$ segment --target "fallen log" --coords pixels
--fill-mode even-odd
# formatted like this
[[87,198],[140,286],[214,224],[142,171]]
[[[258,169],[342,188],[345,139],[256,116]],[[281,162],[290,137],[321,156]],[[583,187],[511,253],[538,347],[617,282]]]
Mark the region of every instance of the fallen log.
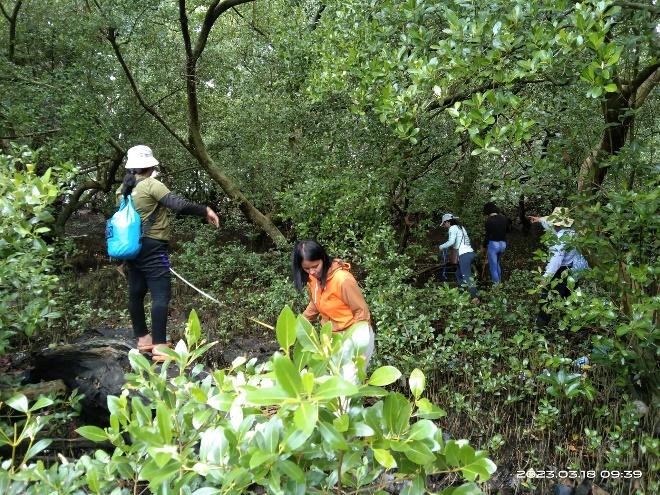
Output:
[[125,380],[124,375],[130,368],[128,353],[134,345],[126,330],[127,338],[109,337],[93,337],[80,342],[57,346],[41,350],[33,355],[32,366],[28,381],[32,383],[61,380],[70,391],[76,388],[85,396],[81,402],[81,416],[84,422],[99,425],[106,425],[108,421],[107,395],[120,395]]

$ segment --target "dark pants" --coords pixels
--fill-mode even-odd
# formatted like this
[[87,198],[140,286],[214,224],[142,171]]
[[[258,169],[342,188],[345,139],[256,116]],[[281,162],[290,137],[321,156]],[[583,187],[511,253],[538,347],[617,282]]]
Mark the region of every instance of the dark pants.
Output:
[[169,261],[167,253],[167,242],[144,237],[142,241],[142,247],[137,258],[127,262],[128,270],[128,307],[135,337],[142,337],[148,334],[145,318],[144,299],[148,289],[151,293],[152,301],[151,308],[152,332],[153,344],[166,343],[166,331],[169,301],[171,296],[171,281],[169,269]]
[[464,287],[467,287],[472,297],[477,297],[477,290],[474,284],[471,267],[475,254],[472,250],[459,256],[459,263],[457,271],[457,280],[459,284]]
[[[546,305],[550,290],[556,291],[561,298],[566,298],[571,295],[571,290],[568,288],[566,276],[562,276],[569,268],[563,265],[555,274],[547,286],[542,289],[540,300],[540,306],[536,321],[536,325],[542,327],[548,325],[551,319],[551,314],[546,309]],[[555,286],[555,281],[557,281]]]

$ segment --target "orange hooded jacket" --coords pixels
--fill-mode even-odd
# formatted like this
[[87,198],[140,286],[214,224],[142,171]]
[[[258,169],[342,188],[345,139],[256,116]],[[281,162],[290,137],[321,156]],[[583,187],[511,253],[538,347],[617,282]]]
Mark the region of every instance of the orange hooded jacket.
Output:
[[328,321],[332,323],[333,332],[343,331],[358,321],[370,321],[369,309],[358,285],[350,271],[350,264],[335,259],[328,271],[325,290],[321,287],[320,280],[310,275],[308,282],[308,288],[311,300],[303,314],[308,320],[313,321],[320,315],[322,325]]

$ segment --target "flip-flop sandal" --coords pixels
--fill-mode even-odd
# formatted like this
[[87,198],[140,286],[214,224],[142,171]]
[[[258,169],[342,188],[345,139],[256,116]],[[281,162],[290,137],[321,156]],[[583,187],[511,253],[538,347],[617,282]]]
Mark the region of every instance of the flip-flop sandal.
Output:
[[[147,344],[140,346],[138,344],[137,349],[141,352],[152,352],[154,348],[157,345],[163,345],[161,344]],[[171,348],[172,346],[171,342],[166,343],[167,347]]]
[[[152,351],[152,361],[157,362],[163,362],[168,359],[172,359],[170,357],[164,354],[156,353]],[[170,342],[169,341],[166,345],[168,348],[172,348],[172,346]],[[155,348],[156,346],[161,345],[161,346],[164,344],[155,344],[153,347]]]

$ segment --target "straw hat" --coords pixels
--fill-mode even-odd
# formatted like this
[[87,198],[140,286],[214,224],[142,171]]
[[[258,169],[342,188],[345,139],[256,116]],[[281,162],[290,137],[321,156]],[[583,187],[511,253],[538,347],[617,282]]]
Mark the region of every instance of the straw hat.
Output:
[[553,209],[551,214],[547,216],[541,218],[541,220],[544,220],[555,226],[560,227],[571,227],[574,222],[574,220],[568,216],[568,208],[564,207],[557,207]]

